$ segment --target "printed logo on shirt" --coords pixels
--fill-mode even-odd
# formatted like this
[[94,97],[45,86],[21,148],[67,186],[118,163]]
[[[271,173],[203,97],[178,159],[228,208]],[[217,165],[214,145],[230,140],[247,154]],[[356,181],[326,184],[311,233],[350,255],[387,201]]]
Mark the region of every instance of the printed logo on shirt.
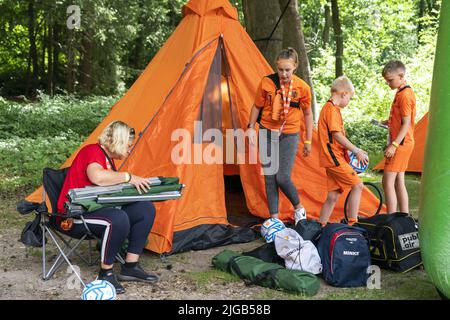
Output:
[[298,97],[298,92],[295,90],[293,90],[292,93],[292,98],[295,99]]

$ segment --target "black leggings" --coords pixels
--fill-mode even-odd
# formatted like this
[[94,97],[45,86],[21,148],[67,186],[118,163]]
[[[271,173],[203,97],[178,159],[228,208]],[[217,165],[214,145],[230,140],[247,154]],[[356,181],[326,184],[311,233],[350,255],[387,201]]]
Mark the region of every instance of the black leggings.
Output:
[[[90,231],[97,237],[102,239],[101,254],[101,262],[108,265],[113,264],[116,256],[123,244],[126,238],[130,239],[127,252],[140,255],[142,252],[151,229],[155,218],[155,208],[152,202],[136,202],[125,205],[120,209],[114,208],[102,208],[89,213],[84,214],[83,216]],[[72,228],[64,233],[75,238],[81,238],[86,231],[82,220],[76,219]]]

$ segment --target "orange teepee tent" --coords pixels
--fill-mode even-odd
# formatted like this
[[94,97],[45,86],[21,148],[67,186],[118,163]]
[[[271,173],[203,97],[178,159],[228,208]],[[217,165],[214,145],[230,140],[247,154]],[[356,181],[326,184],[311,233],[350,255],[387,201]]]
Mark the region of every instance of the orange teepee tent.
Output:
[[[224,174],[239,174],[245,195],[245,204],[252,215],[263,218],[269,216],[260,164],[208,164],[200,159],[193,164],[175,163],[172,158],[180,143],[174,136],[178,129],[183,129],[194,137],[183,141],[188,148],[184,150],[187,155],[198,148],[204,152],[209,152],[210,144],[195,141],[195,120],[202,120],[204,126],[223,131],[230,128],[245,130],[257,87],[262,77],[273,72],[271,68],[239,22],[237,11],[227,0],[191,0],[183,8],[183,19],[165,44],[124,96],[114,105],[109,113],[83,144],[93,143],[107,124],[114,120],[122,120],[140,132],[139,138],[129,157],[122,163],[120,169],[142,176],[178,176],[181,183],[187,185],[180,200],[156,203],[157,215],[150,235],[147,249],[160,253],[172,253],[190,249],[198,249],[227,243],[251,238],[249,234],[235,238],[234,227],[228,224],[225,200]],[[327,195],[325,172],[318,163],[318,137],[315,131],[313,141],[313,154],[306,159],[301,155],[302,145],[295,161],[292,177],[310,217],[318,217],[320,208]],[[293,219],[293,209],[286,197],[280,196],[280,218],[284,220]],[[361,204],[361,214],[374,207],[377,200],[369,191],[365,189]],[[340,220],[343,216],[343,196],[337,205],[332,220]],[[41,201],[41,189],[29,196],[28,201]],[[69,166],[76,153],[62,165]]]
[[[407,172],[416,172],[421,173],[423,166],[424,152],[426,140],[428,123],[428,112],[422,118],[415,126],[414,133],[415,145],[410,159],[408,165]],[[383,158],[374,168],[374,170],[383,170],[384,168],[385,161]]]

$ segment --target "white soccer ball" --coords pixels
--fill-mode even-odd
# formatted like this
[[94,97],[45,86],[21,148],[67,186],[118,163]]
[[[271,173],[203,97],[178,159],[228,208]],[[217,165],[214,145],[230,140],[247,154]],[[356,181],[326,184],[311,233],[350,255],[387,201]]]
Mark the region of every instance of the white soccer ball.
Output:
[[348,152],[349,164],[357,173],[362,173],[364,172],[368,169],[369,163],[368,161],[366,165],[362,165],[359,161],[354,153],[350,151],[346,151]]
[[267,243],[272,242],[274,241],[276,233],[286,228],[284,224],[281,220],[274,218],[270,218],[263,223],[261,227],[261,235],[263,236]]
[[88,284],[87,284],[83,291],[81,298],[83,300],[116,300],[116,291],[114,286],[109,282],[105,280],[95,280]]

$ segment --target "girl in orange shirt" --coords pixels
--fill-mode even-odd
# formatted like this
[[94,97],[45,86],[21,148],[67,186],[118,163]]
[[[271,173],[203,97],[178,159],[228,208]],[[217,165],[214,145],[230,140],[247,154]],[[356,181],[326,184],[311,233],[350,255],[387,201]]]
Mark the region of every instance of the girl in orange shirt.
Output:
[[[260,116],[259,136],[267,139],[267,145],[260,145],[260,156],[264,172],[267,199],[271,218],[278,218],[279,212],[279,188],[285,194],[294,207],[294,214],[295,220],[306,219],[306,211],[300,202],[297,189],[291,179],[291,173],[299,142],[301,127],[306,126],[306,138],[303,149],[303,156],[308,156],[311,151],[313,124],[311,108],[311,91],[309,86],[294,73],[298,65],[298,54],[294,49],[288,48],[281,51],[277,58],[277,73],[264,77],[258,88],[254,105],[251,112],[248,127],[251,131],[249,135],[251,145],[256,143],[256,132],[252,129]],[[274,149],[279,153],[275,156],[278,166],[278,170],[271,170],[272,163],[265,161]]]

